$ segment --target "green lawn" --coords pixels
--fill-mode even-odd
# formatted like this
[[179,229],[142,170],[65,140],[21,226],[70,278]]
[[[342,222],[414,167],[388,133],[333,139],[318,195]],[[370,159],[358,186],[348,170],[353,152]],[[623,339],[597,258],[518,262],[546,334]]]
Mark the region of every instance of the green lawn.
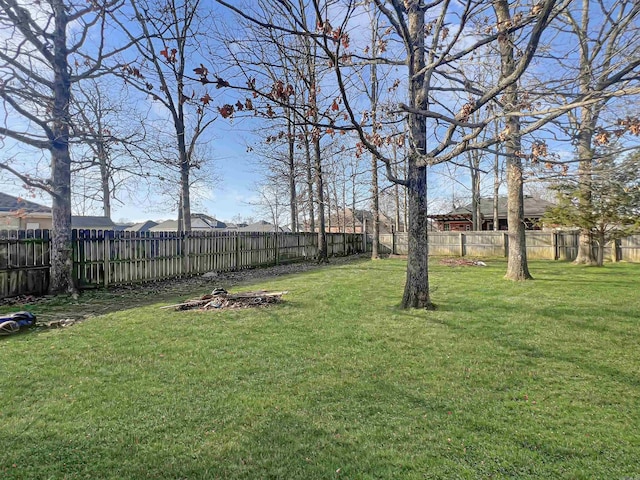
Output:
[[[502,279],[506,264],[500,260],[489,261],[489,267],[444,267],[432,261],[431,280],[436,312],[399,310],[406,263],[397,260],[363,261],[270,280],[242,287],[289,291],[284,304],[266,309],[223,312],[176,312],[158,308],[181,298],[165,298],[153,305],[109,313],[65,329],[41,331],[0,339],[0,478],[49,479],[346,479],[503,478],[640,479],[640,265],[616,264],[597,269],[550,262],[531,262],[534,282],[512,283]],[[46,303],[35,310],[45,313]]]

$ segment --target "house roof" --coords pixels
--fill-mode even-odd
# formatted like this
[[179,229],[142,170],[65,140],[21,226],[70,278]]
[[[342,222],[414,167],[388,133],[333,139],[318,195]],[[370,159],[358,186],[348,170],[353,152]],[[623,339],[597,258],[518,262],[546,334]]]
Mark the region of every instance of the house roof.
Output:
[[[224,229],[229,227],[229,225],[205,214],[192,214],[191,216],[192,230],[199,231],[205,231],[219,229]],[[147,229],[154,232],[171,231],[178,231],[178,220],[167,220]]]
[[194,223],[194,220],[199,220],[203,223],[203,227],[206,226],[213,229],[221,229],[233,226],[232,224],[228,224],[224,222],[218,220],[208,215],[204,214],[191,214],[192,223]]
[[149,220],[147,221],[138,223],[128,226],[123,230],[127,231],[140,232],[144,232],[149,231],[149,229],[153,227],[158,225],[158,222],[157,222]]
[[154,226],[150,228],[149,227],[149,231],[156,231],[160,232],[165,231],[177,231],[177,228],[178,224],[177,220],[167,220],[162,222],[161,222]]
[[268,222],[262,220],[245,226],[238,228],[238,231],[245,232],[290,232],[290,229],[286,227],[278,227]]
[[[525,217],[532,218],[542,217],[547,209],[554,204],[542,199],[529,196],[524,196],[524,213]],[[472,212],[472,204],[469,204],[455,209],[445,214],[433,215],[429,215],[430,218],[435,218],[441,220],[467,220],[471,218]],[[484,219],[493,219],[493,198],[480,198],[480,212]],[[507,218],[507,196],[502,196],[498,198],[498,218]]]
[[114,229],[114,230],[119,231],[124,231],[134,225],[133,223],[116,223]]
[[0,193],[0,212],[11,212],[21,210],[31,213],[51,213],[51,208],[34,202],[28,201],[20,197],[15,197],[4,193]]
[[101,229],[108,228],[112,229],[116,226],[114,222],[108,217],[102,216],[72,216],[72,228],[87,229]]

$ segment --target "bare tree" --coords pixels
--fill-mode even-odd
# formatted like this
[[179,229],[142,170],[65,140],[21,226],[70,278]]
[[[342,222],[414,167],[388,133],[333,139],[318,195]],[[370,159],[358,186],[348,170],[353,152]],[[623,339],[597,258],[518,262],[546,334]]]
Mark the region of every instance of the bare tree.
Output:
[[107,58],[117,53],[117,49],[107,50],[105,12],[116,10],[121,3],[117,0],[94,1],[90,2],[69,0],[45,0],[27,5],[17,0],[0,0],[0,95],[5,113],[0,135],[8,142],[17,142],[31,149],[50,152],[50,174],[46,176],[27,165],[25,169],[18,169],[12,161],[0,162],[0,168],[20,178],[26,185],[43,190],[52,196],[53,232],[51,246],[51,275],[49,288],[52,293],[75,292],[71,238],[71,166],[70,143],[73,137],[70,107],[73,87],[81,81],[98,74]]
[[[569,132],[574,141],[579,164],[578,175],[582,192],[580,196],[581,209],[591,210],[591,174],[597,145],[609,144],[609,130],[614,129],[617,135],[624,133],[626,129],[616,125],[617,116],[606,118],[607,107],[616,102],[619,96],[614,93],[626,91],[625,95],[640,93],[637,85],[640,78],[640,46],[637,40],[640,30],[638,23],[640,16],[640,3],[632,0],[622,0],[614,2],[593,2],[582,0],[569,7],[561,17],[568,33],[572,36],[578,52],[577,65],[563,63],[562,67],[578,82],[570,94],[559,96],[566,103],[570,103],[573,96],[590,96],[595,99],[569,112]],[[576,264],[597,264],[592,248],[591,231],[585,227],[581,231]]]
[[101,205],[104,216],[111,218],[113,200],[117,202],[121,194],[126,196],[133,191],[140,191],[145,180],[150,176],[151,165],[145,161],[147,157],[145,150],[141,147],[146,140],[145,129],[145,119],[130,104],[131,99],[112,91],[107,83],[104,79],[89,79],[80,83],[73,97],[72,110],[74,120],[73,129],[78,140],[73,152],[74,164],[72,168],[72,181],[85,184],[86,188],[71,193],[83,203],[97,203]]
[[[137,36],[143,39],[134,43],[139,57],[125,64],[120,75],[132,86],[147,95],[168,113],[175,140],[174,149],[177,158],[170,160],[180,173],[179,230],[191,231],[191,207],[190,190],[192,169],[201,167],[193,154],[198,144],[203,141],[203,134],[213,123],[217,117],[211,105],[213,99],[206,87],[191,79],[191,71],[186,69],[204,48],[207,39],[202,21],[209,13],[199,0],[192,0],[163,2],[155,0],[126,0],[132,12],[128,20],[118,16],[113,17],[123,31],[131,40]],[[203,65],[198,72],[205,74]]]
[[[505,140],[505,153],[507,158],[506,173],[508,192],[507,219],[509,232],[509,245],[507,273],[505,277],[512,280],[524,280],[532,278],[528,269],[525,234],[523,186],[523,167],[520,155],[522,151],[520,132],[520,120],[519,116],[509,114],[519,106],[518,93],[518,82],[512,82],[504,89],[503,102],[506,116],[505,123],[505,129],[502,134]],[[499,43],[501,63],[501,80],[513,76],[517,66],[513,42],[509,34],[505,32],[505,26],[513,24],[513,19],[507,0],[494,0],[494,7],[498,23],[505,36]]]

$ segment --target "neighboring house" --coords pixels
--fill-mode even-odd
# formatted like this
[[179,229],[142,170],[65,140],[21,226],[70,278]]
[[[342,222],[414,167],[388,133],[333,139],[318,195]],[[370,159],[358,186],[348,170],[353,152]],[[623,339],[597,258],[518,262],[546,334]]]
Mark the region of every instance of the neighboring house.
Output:
[[95,230],[113,230],[116,228],[116,224],[108,217],[104,216],[72,216],[72,229]]
[[[213,230],[222,231],[230,227],[236,227],[232,224],[227,224],[205,214],[191,214],[191,231],[209,231]],[[178,220],[167,220],[149,228],[148,231],[155,232],[178,232]]]
[[52,221],[51,208],[24,199],[20,197],[15,197],[4,193],[0,193],[0,229],[18,230],[35,229],[51,229],[52,225]]
[[[428,215],[436,224],[437,231],[469,231],[473,229],[472,216],[472,206],[469,204],[462,207],[457,208],[448,213],[444,214]],[[480,201],[480,209],[482,230],[494,230],[494,221],[498,221],[498,230],[508,230],[507,217],[507,197],[498,197],[498,218],[494,220],[493,203],[493,198],[482,198]],[[545,200],[528,196],[524,196],[524,213],[526,228],[529,230],[540,230],[542,225],[540,221],[546,210],[554,204]]]
[[158,225],[158,222],[149,220],[147,221],[138,223],[130,225],[123,229],[124,231],[135,232],[145,232],[150,231],[150,229]]
[[[230,232],[274,232],[277,228],[272,224],[265,221],[259,221],[248,225],[244,223],[236,224],[223,222],[204,214],[193,214],[191,217],[191,224],[192,231],[198,232],[207,231]],[[149,228],[148,231],[153,232],[177,232],[178,222],[175,220],[167,220]],[[282,232],[291,232],[287,227],[280,227],[277,231]]]
[[[18,230],[43,229],[52,229],[52,213],[50,207],[45,206],[3,193],[0,193],[0,229]],[[106,230],[113,230],[117,227],[110,218],[102,216],[72,216],[72,229],[79,229]]]
[[286,227],[278,227],[268,222],[261,220],[262,221],[255,222],[251,224],[242,226],[238,226],[237,231],[242,232],[260,232],[264,233],[271,232],[291,232],[290,228]]
[[116,223],[114,229],[116,231],[124,231],[130,228],[135,224],[130,222],[128,223]]

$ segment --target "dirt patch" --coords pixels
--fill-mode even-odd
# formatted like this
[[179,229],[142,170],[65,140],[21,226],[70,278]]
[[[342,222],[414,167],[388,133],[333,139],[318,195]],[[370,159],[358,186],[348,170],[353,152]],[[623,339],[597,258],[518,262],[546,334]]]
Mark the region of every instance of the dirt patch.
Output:
[[64,295],[58,296],[23,296],[0,300],[0,312],[23,310],[31,311],[36,314],[39,326],[59,327],[68,326],[91,317],[153,304],[174,302],[181,298],[187,298],[197,292],[208,292],[219,286],[228,289],[244,284],[258,282],[265,279],[352,263],[369,258],[369,255],[352,255],[354,256],[330,258],[330,264],[319,264],[312,262],[296,263],[232,272],[214,272],[198,276],[160,282],[145,283],[105,289],[85,290],[76,298]]
[[466,258],[441,258],[438,264],[452,267],[461,266],[485,266],[487,265],[484,261],[470,259]]

